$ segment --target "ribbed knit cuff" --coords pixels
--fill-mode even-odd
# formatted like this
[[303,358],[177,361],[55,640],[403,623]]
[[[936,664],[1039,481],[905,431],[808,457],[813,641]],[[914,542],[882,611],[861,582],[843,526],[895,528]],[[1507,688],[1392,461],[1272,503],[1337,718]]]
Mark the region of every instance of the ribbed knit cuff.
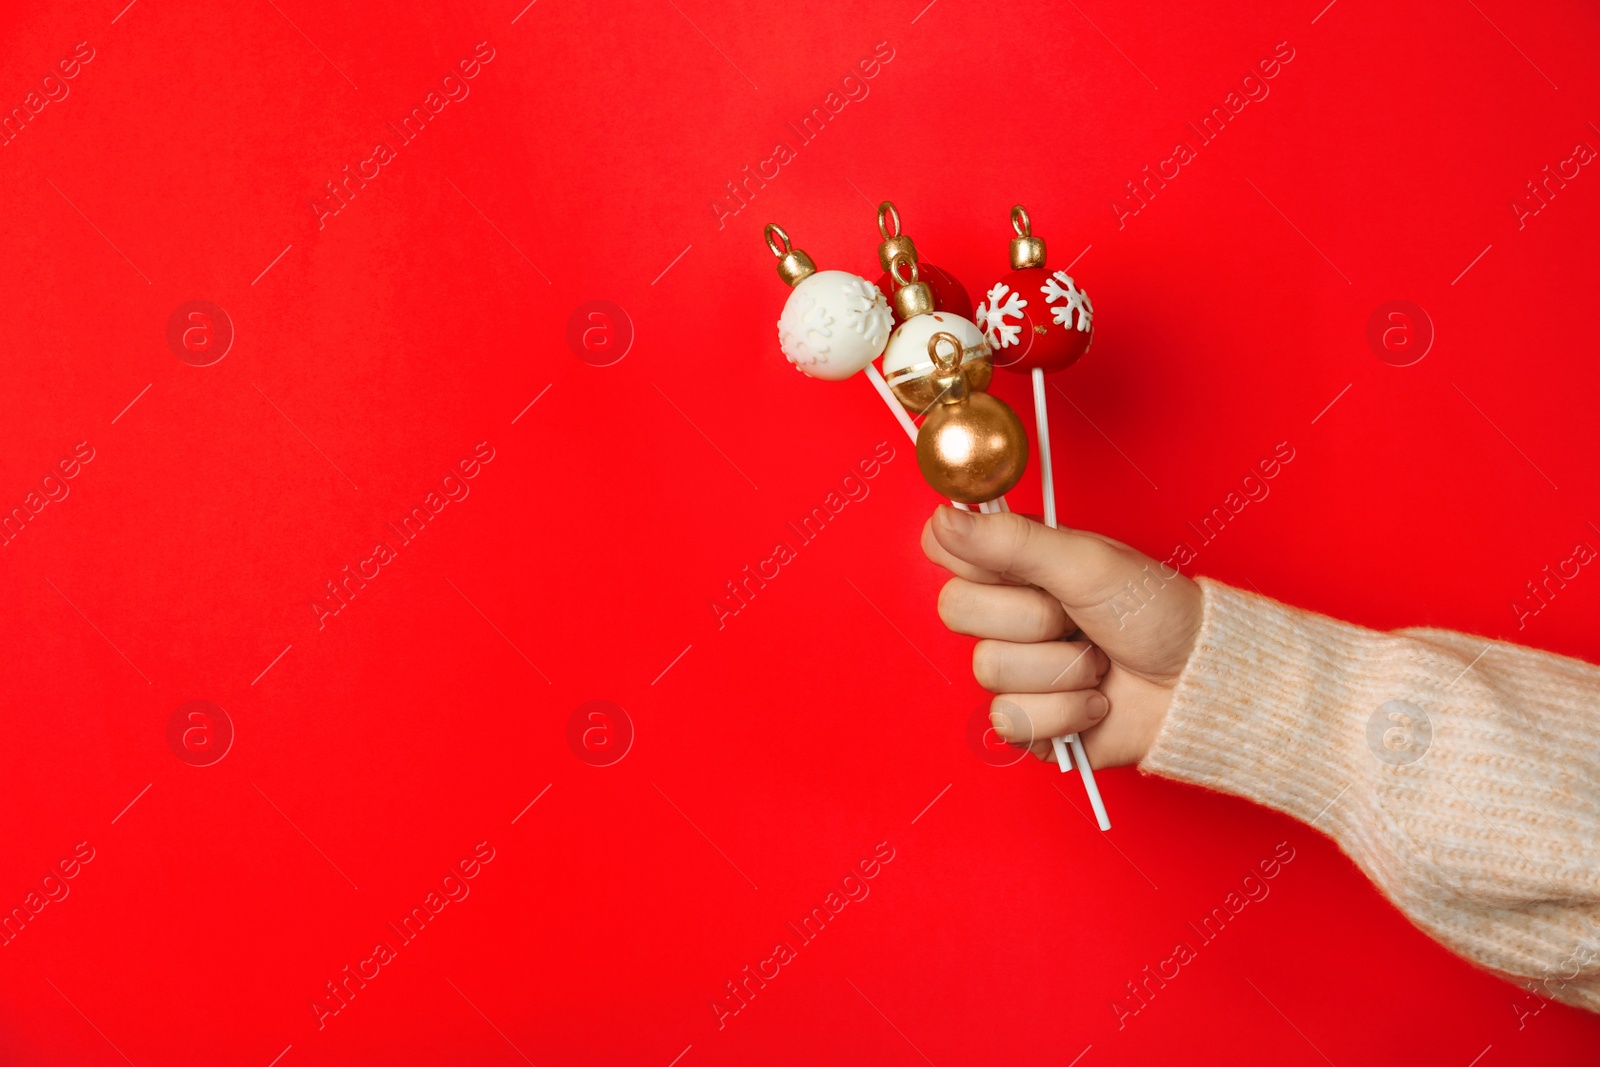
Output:
[[1386,635],[1297,609],[1201,576],[1203,619],[1191,657],[1177,684],[1167,717],[1139,769],[1248,798],[1313,824],[1353,780],[1351,737],[1360,735],[1377,693],[1370,679],[1351,675],[1356,665],[1370,665]]

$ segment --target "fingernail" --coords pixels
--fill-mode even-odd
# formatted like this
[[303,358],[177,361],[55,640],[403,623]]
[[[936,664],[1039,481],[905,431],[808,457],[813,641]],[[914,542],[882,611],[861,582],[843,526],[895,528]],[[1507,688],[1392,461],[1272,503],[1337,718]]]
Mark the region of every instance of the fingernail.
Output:
[[974,526],[974,520],[971,513],[946,505],[941,505],[940,509],[947,529],[956,535],[964,537],[970,535]]
[[990,716],[991,726],[999,737],[1003,740],[1010,741],[1009,723],[1007,719],[1000,711],[991,711]]
[[1103,694],[1096,692],[1089,697],[1087,704],[1088,715],[1091,721],[1098,721],[1104,717],[1109,709],[1109,701]]

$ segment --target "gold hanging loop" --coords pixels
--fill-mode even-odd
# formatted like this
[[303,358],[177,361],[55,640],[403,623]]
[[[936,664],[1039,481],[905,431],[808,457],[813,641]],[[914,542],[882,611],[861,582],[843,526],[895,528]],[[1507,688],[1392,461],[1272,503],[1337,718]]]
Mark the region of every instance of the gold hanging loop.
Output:
[[[919,271],[915,258],[900,251],[887,265],[887,270],[897,285],[890,302],[896,316],[902,322],[920,314],[931,313],[934,309],[933,293],[929,286],[919,280]],[[902,273],[903,269],[908,272],[908,276]]]
[[770,223],[765,225],[763,232],[766,245],[778,260],[777,271],[781,279],[789,286],[794,286],[816,272],[816,266],[807,253],[794,247],[787,233],[778,225]]
[[885,271],[890,271],[893,261],[902,255],[915,263],[918,257],[916,249],[910,237],[905,235],[898,211],[892,202],[884,201],[879,205],[877,217],[878,228],[882,239],[878,247],[879,262]]
[[775,257],[780,259],[792,249],[792,243],[786,232],[779,225],[768,223],[764,228],[764,237],[767,245]]
[[1010,242],[1010,262],[1014,270],[1039,267],[1043,267],[1045,263],[1045,242],[1031,233],[1031,219],[1023,206],[1019,204],[1012,207],[1010,217],[1012,225],[1017,235]]
[[[963,347],[960,341],[954,334],[941,331],[933,334],[928,341],[927,350],[930,358],[934,363],[937,373],[942,376],[954,375],[961,367],[963,356]],[[946,355],[941,352],[941,343],[946,344],[951,348],[952,354]]]
[[[897,254],[892,259],[888,269],[898,287],[919,283],[919,272],[916,260],[909,256],[902,254]],[[902,277],[901,271],[902,266],[909,268],[909,277]]]
[[1031,236],[1031,221],[1025,208],[1018,203],[1011,208],[1010,219],[1017,236],[1026,238]]
[[879,205],[877,218],[880,234],[885,241],[904,234],[897,209],[891,201],[884,201]]

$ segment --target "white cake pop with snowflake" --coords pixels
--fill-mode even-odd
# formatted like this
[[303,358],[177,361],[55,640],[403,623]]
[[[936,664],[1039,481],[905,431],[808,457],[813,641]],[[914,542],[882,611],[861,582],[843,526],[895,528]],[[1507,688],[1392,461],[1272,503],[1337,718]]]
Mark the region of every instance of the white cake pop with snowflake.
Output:
[[780,348],[791,364],[811,377],[832,381],[843,380],[866,368],[883,350],[893,326],[893,315],[880,290],[860,276],[840,270],[817,271],[809,256],[790,245],[787,235],[777,226],[767,226],[766,243],[779,260],[779,274],[793,288],[777,323]]

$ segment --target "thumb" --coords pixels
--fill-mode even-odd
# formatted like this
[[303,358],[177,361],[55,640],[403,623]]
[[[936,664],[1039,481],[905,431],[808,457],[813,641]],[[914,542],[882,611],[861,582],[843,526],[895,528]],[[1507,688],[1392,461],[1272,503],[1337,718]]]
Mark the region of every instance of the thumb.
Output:
[[[1057,597],[1074,616],[1111,599],[1131,582],[1138,583],[1150,558],[1091,532],[1051,528],[1015,513],[976,514],[941,505],[930,526],[935,539],[948,553],[975,567],[1004,574],[1043,589]],[[1075,618],[1082,627],[1088,620]]]
[[1202,617],[1202,592],[1197,584],[1174,569],[1112,539],[1091,532],[1051,528],[1014,513],[972,514],[942,506],[929,524],[934,538],[947,553],[972,566],[1036,586],[1058,599],[1078,629],[1116,662],[1151,682],[1176,678],[1186,662]]

